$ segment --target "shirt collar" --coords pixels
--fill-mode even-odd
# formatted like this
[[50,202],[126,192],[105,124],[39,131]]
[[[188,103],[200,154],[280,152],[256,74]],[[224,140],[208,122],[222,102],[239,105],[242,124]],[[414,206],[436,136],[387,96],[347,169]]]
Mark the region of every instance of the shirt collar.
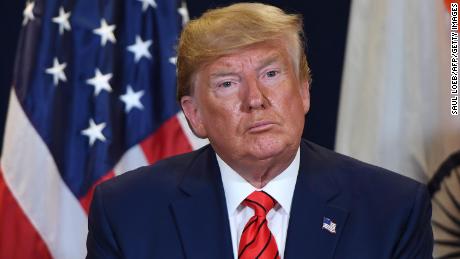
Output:
[[257,189],[248,182],[235,171],[216,154],[217,159],[221,174],[229,215],[233,215],[236,211],[238,207],[245,198],[254,191],[258,190],[262,190],[271,195],[289,215],[291,206],[300,163],[300,148],[299,148],[291,164],[281,173],[273,179],[265,186],[261,189]]

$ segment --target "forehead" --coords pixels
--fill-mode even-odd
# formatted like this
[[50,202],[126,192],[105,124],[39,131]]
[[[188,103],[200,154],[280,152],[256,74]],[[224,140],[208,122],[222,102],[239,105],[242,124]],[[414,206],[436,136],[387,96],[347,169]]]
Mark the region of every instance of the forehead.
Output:
[[245,48],[240,49],[230,54],[222,56],[206,64],[200,72],[214,73],[220,70],[235,69],[241,69],[244,67],[252,68],[250,67],[258,68],[274,63],[283,63],[288,61],[288,54],[285,47],[277,41],[278,45],[274,42],[267,42],[255,44]]

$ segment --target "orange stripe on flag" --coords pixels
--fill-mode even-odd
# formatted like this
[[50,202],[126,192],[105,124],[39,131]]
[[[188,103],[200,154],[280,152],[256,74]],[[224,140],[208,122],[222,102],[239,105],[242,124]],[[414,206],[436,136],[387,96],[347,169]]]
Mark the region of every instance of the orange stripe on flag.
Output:
[[48,259],[52,257],[47,247],[42,239],[20,207],[7,186],[4,180],[2,171],[0,171],[0,258],[19,259]]
[[[444,5],[446,9],[449,14],[451,13],[451,3],[455,3],[459,4],[460,1],[458,0],[444,0]],[[457,32],[459,31],[458,29]]]
[[445,7],[448,12],[450,13],[451,8],[450,7],[451,3],[459,3],[460,1],[458,0],[444,0]]

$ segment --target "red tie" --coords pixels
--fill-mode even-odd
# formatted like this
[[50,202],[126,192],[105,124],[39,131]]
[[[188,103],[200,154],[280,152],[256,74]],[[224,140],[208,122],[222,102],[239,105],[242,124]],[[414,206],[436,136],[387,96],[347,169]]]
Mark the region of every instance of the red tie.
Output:
[[276,205],[277,201],[264,191],[255,191],[247,197],[242,203],[243,205],[251,207],[255,211],[255,215],[250,218],[242,233],[239,245],[238,258],[241,259],[280,259],[279,253],[275,239],[268,227],[266,216],[269,211]]

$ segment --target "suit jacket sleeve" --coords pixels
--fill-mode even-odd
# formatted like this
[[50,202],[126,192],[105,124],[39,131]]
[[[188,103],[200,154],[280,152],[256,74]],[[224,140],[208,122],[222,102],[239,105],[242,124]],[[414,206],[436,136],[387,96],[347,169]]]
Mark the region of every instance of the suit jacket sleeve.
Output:
[[118,246],[116,242],[106,214],[102,198],[103,194],[103,190],[98,186],[94,192],[93,201],[92,201],[88,218],[88,230],[89,230],[87,238],[87,259],[94,259],[105,258],[103,259],[121,258]]
[[413,207],[405,225],[406,227],[396,248],[393,258],[404,259],[417,258],[422,259],[433,258],[432,254],[433,250],[433,236],[431,224],[431,201],[427,190],[425,186],[420,184],[417,189],[413,203]]

